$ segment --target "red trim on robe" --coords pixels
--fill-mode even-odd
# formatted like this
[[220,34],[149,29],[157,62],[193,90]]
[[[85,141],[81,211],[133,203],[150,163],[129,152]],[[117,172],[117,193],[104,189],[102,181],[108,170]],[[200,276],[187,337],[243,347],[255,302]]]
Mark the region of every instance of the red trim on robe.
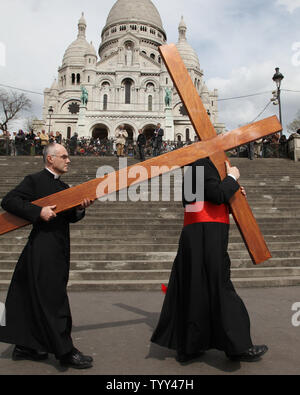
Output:
[[216,205],[210,202],[196,202],[185,207],[185,211],[184,222],[184,226],[187,226],[196,223],[212,222],[230,224],[229,215],[229,209],[228,205],[224,204],[220,205]]

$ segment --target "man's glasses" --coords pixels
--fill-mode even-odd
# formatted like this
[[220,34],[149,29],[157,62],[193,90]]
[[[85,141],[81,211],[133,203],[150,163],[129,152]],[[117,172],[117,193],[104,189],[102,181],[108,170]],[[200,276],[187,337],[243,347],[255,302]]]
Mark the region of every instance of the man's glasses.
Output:
[[69,158],[69,156],[67,155],[63,155],[59,156],[55,155],[50,155],[52,156],[60,158],[64,160],[68,160]]

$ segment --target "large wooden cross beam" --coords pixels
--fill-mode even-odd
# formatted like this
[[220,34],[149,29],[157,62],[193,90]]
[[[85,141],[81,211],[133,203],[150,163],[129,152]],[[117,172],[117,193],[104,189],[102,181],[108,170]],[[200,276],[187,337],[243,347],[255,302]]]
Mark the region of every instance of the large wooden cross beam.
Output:
[[[209,156],[216,165],[221,175],[225,177],[225,161],[227,157],[223,152],[263,137],[281,131],[282,128],[276,116],[240,128],[221,136],[217,136],[212,126],[207,126],[209,120],[200,98],[190,81],[190,89],[191,107],[189,103],[189,99],[185,97],[185,93],[181,93],[180,83],[177,87],[188,110],[195,129],[199,134],[203,141],[181,149],[160,156],[105,176],[101,178],[92,180],[77,186],[32,202],[41,207],[56,205],[56,214],[78,206],[86,198],[94,200],[103,196],[142,182],[149,179],[171,171],[174,166],[178,168],[188,165],[201,158]],[[237,224],[242,234],[252,259],[255,264],[261,263],[271,257],[263,238],[246,200],[239,191],[231,204]],[[0,235],[30,224],[29,222],[8,213],[0,214]],[[189,76],[187,70],[181,68],[182,75],[178,76],[188,82]],[[169,59],[165,52],[168,47],[162,47],[162,53],[168,66]],[[202,136],[202,130],[210,130],[210,135]],[[180,61],[180,55],[175,53],[176,61]],[[203,114],[203,122],[199,119]],[[106,189],[99,186],[107,185]],[[170,75],[173,69],[170,65]],[[115,182],[109,182],[112,177]]]
[[[174,44],[162,46],[159,49],[162,56],[179,95],[182,99],[194,128],[201,141],[206,141],[216,136],[217,134],[197,91],[178,51]],[[246,198],[240,193],[235,194],[230,203],[232,214],[243,238],[253,262],[257,264],[265,261],[271,257],[270,253],[251,210]],[[224,150],[209,156],[219,172],[221,179],[225,179],[226,173],[224,166],[224,162],[227,158]],[[282,131],[282,126],[278,126]]]

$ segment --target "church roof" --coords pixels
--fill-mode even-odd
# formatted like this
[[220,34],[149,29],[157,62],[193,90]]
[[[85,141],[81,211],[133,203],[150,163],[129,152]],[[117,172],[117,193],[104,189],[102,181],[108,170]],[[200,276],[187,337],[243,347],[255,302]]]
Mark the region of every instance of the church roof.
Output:
[[91,42],[89,46],[89,49],[87,49],[86,54],[86,55],[90,55],[97,56],[97,54],[94,46],[92,42]]
[[125,22],[134,22],[145,23],[153,25],[164,31],[162,21],[159,13],[157,9],[151,0],[118,0],[114,5],[111,10],[109,14],[107,19],[106,26],[118,23]]
[[73,64],[75,65],[80,64],[84,64],[84,55],[88,53],[90,54],[92,50],[90,45],[86,39],[85,33],[87,25],[83,12],[78,24],[78,35],[76,40],[71,43],[65,52],[63,59],[63,64]]
[[84,57],[86,53],[90,53],[91,49],[90,45],[85,38],[77,38],[67,49],[65,52],[63,59],[63,64],[73,64],[84,63]]
[[187,28],[182,16],[179,26],[179,40],[176,46],[186,66],[200,70],[200,65],[198,56],[196,52],[188,42],[186,36],[186,32]]

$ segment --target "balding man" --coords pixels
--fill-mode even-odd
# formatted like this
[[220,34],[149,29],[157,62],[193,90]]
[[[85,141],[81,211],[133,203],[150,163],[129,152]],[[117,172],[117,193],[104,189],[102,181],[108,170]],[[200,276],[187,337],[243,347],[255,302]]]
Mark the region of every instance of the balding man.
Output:
[[85,208],[90,207],[91,201],[85,198],[80,207],[59,214],[55,213],[55,206],[39,207],[30,202],[69,188],[69,186],[60,180],[60,176],[67,172],[70,161],[67,151],[63,146],[55,143],[47,146],[44,150],[45,169],[35,174],[27,176],[18,186],[4,197],[1,204],[3,209],[33,223],[33,228],[30,234],[28,242],[23,251],[17,264],[8,293],[6,303],[6,327],[0,327],[0,341],[16,345],[12,355],[14,360],[26,359],[35,360],[43,360],[48,358],[48,353],[53,353],[63,366],[83,369],[92,367],[92,358],[84,355],[75,348],[71,336],[72,321],[67,292],[67,284],[69,275],[70,259],[70,246],[69,223],[74,223],[82,219],[85,214]]

